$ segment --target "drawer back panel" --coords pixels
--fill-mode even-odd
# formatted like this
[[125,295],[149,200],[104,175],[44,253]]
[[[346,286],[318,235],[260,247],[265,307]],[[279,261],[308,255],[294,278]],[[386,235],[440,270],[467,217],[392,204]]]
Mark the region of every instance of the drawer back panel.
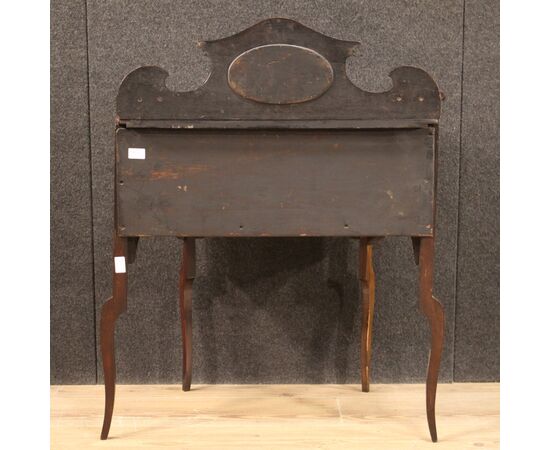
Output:
[[343,236],[431,235],[433,226],[434,148],[433,128],[381,130],[190,130],[118,129],[116,137],[116,207],[118,233],[122,236],[166,235],[173,236]]

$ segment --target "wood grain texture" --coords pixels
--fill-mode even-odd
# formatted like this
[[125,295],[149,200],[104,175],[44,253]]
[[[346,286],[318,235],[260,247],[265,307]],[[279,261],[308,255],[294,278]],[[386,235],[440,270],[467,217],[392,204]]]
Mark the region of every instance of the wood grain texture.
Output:
[[184,238],[182,248],[182,258],[179,275],[179,305],[181,328],[182,350],[182,373],[183,377],[182,384],[182,388],[185,392],[190,390],[192,375],[192,288],[195,275],[195,238]]
[[[273,18],[261,22],[235,35],[222,39],[199,43],[211,60],[212,70],[205,84],[191,92],[173,92],[166,85],[168,72],[156,66],[141,67],[128,74],[121,84],[117,98],[117,120],[121,125],[130,120],[156,120],[159,127],[166,127],[162,120],[172,121],[196,119],[205,120],[289,120],[335,119],[400,119],[438,119],[440,114],[440,95],[439,88],[431,77],[421,69],[412,67],[400,67],[389,73],[394,85],[386,92],[374,93],[367,92],[355,86],[348,78],[346,72],[346,60],[360,43],[331,38],[289,19]],[[241,82],[231,85],[235,80],[230,76],[228,84],[228,69],[244,53],[260,47],[273,44],[302,47],[317,54],[330,64],[330,85],[323,81],[313,83],[327,90],[324,94],[316,97],[308,83],[289,83],[288,75],[304,77],[299,64],[291,64],[292,70],[272,71],[264,77],[266,81],[261,87],[261,95],[257,96],[259,85],[254,81],[246,81],[240,74]],[[265,53],[259,55],[262,65],[278,61],[277,55]],[[314,58],[308,69],[315,69],[311,76],[320,71],[319,58]],[[248,100],[248,98],[263,99],[264,103]],[[323,63],[325,69],[321,71],[326,75],[329,68]],[[287,87],[286,96],[280,93]],[[254,70],[254,64],[248,68]],[[256,79],[259,75],[250,75]]]
[[436,426],[435,409],[436,391],[444,339],[444,312],[441,304],[433,295],[434,248],[434,238],[430,237],[420,238],[419,257],[420,285],[420,306],[422,311],[428,320],[431,334],[431,348],[427,372],[426,391],[426,409],[429,428],[433,443],[438,441]]
[[228,83],[233,91],[244,98],[262,103],[277,104],[295,104],[313,100],[320,96],[332,85],[334,76],[330,63],[320,54],[310,49],[294,45],[280,44],[270,44],[250,49],[235,58],[228,68]]
[[361,379],[363,392],[369,392],[370,388],[370,363],[372,355],[372,348],[374,313],[375,301],[375,277],[373,265],[373,241],[367,237],[363,237],[360,241],[359,257],[360,261],[359,277],[361,281],[362,307],[361,353]]
[[[127,308],[128,277],[127,266],[125,271],[121,273],[116,273],[113,267],[113,292],[112,297],[103,304],[101,312],[100,331],[100,342],[103,367],[105,390],[105,404],[104,419],[101,434],[101,439],[105,440],[108,436],[113,413],[115,394],[116,371],[115,350],[115,326],[118,318]],[[124,258],[126,267],[128,260],[128,238],[120,237],[114,233],[113,240],[113,258],[119,257]]]
[[440,439],[435,447],[426,432],[424,411],[421,405],[424,392],[424,385],[372,385],[369,395],[362,394],[358,385],[197,385],[189,392],[183,393],[179,385],[122,385],[118,387],[117,414],[113,421],[111,439],[101,442],[97,441],[97,428],[101,421],[101,386],[52,386],[51,391],[51,448],[56,450],[91,449],[95,448],[114,449],[220,449],[325,449],[360,449],[393,450],[404,449],[471,450],[499,448],[499,385],[490,383],[477,384],[444,384],[440,386],[438,411]]
[[[433,230],[434,135],[432,127],[407,130],[334,131],[322,130],[296,130],[281,132],[262,130],[212,132],[204,130],[164,131],[119,129],[117,133],[117,183],[118,231],[120,235],[209,236],[352,236],[431,235]],[[146,160],[128,159],[128,147],[146,148]]]
[[[357,265],[357,246],[348,239],[322,240],[323,244],[272,239],[239,241],[207,239],[198,248],[204,279],[194,281],[194,325],[216,330],[194,334],[193,382],[359,382],[360,308],[359,288],[354,276],[346,275]],[[112,224],[113,136],[114,99],[121,79],[140,64],[157,65],[171,73],[167,83],[176,91],[192,90],[209,74],[210,64],[194,46],[197,41],[231,35],[265,18],[281,14],[280,3],[247,0],[238,3],[218,2],[151,2],[140,0],[88,2],[90,45],[90,86],[91,92],[96,283],[98,310],[109,295],[111,276],[109,268]],[[462,14],[462,2],[428,0],[414,5],[375,0],[342,3],[320,0],[311,3],[286,2],[285,14],[327,35],[363,43],[359,53],[346,61],[349,78],[367,91],[380,91],[392,86],[386,75],[392,68],[407,64],[422,68],[432,75],[448,98],[442,102],[440,180],[436,288],[449,316],[446,339],[452,343],[453,331],[456,200],[458,156]],[[141,239],[137,266],[133,270],[129,312],[117,324],[117,351],[117,380],[128,383],[181,383],[181,347],[177,307],[180,246],[176,239]],[[425,375],[425,319],[416,311],[415,292],[418,271],[411,263],[410,239],[389,238],[377,252],[377,281],[383,286],[377,293],[377,315],[373,373],[375,382],[421,382]],[[68,368],[56,382],[75,383],[69,377],[77,371],[93,375],[93,369],[68,358],[64,339],[53,344],[58,350],[56,358]],[[272,259],[267,256],[271,250],[291,255],[295,268],[280,282],[281,290],[273,289],[268,281],[280,273]],[[332,267],[330,276],[342,284],[344,306],[341,313],[330,300],[335,290],[325,288],[323,267]],[[284,319],[284,312],[300,301],[308,302],[307,323]],[[450,345],[444,353],[441,375],[444,380],[452,379],[452,353]],[[255,329],[221,324],[235,309],[234,324],[245,323],[245,317],[256,315]],[[84,349],[84,338],[73,333],[73,352]],[[278,340],[274,331],[280,323],[286,323],[286,336]],[[65,163],[77,161],[75,151],[63,154]],[[307,253],[312,246],[320,261],[312,263]],[[263,329],[263,337],[250,344],[257,329]],[[469,372],[474,381],[481,365]],[[251,280],[241,283],[226,274]],[[256,371],[242,371],[240,367],[253,366]],[[58,313],[61,302],[52,310]],[[91,290],[82,282],[83,291]],[[320,339],[324,345],[312,345]],[[94,319],[86,312],[90,324]]]
[[[233,36],[204,44],[214,66],[210,77],[203,87],[188,93],[171,92],[165,85],[167,73],[156,67],[140,67],[122,82],[117,100],[115,207],[116,238],[143,236],[213,237],[234,236],[420,236],[420,304],[433,332],[426,395],[427,414],[432,441],[437,441],[434,404],[444,331],[442,307],[432,298],[435,198],[436,125],[375,130],[288,130],[281,132],[251,128],[244,130],[181,130],[184,121],[249,120],[253,112],[253,120],[347,119],[394,121],[438,120],[440,93],[432,79],[420,69],[404,67],[392,71],[393,88],[383,93],[371,94],[354,87],[345,73],[345,61],[356,43],[334,40],[287,19],[270,19]],[[191,379],[191,321],[189,261],[195,241],[184,241],[184,260],[180,275],[180,298],[184,363],[184,390],[189,390]],[[361,276],[366,304],[363,327],[362,388],[368,391],[373,302],[372,250],[363,239]],[[102,440],[108,435],[114,396],[114,362],[106,370],[106,408]],[[145,121],[155,129],[143,129],[138,122]],[[139,130],[128,129],[129,121],[138,125]],[[141,157],[130,157],[138,147]],[[114,333],[114,325],[101,337]],[[307,75],[315,82],[306,82]]]

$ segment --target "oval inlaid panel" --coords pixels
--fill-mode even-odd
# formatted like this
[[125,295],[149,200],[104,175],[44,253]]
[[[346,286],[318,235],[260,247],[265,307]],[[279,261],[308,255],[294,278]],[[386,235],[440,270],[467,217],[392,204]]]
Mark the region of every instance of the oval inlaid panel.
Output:
[[291,104],[309,101],[319,97],[330,87],[333,81],[333,72],[331,64],[321,55],[313,50],[303,47],[284,44],[273,44],[254,48],[243,53],[236,57],[230,65],[228,71],[228,81],[232,90],[242,97],[262,103],[275,104]]

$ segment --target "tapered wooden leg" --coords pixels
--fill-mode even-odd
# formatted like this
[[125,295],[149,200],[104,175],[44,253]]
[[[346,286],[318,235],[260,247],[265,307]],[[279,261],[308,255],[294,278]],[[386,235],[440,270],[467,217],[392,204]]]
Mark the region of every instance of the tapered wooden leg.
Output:
[[368,392],[370,387],[369,376],[369,370],[372,351],[372,336],[374,312],[375,294],[375,279],[372,260],[373,260],[373,247],[372,242],[367,238],[361,238],[360,243],[360,278],[361,282],[363,307],[362,316],[361,349],[361,379],[363,392]]
[[422,312],[426,315],[430,326],[431,334],[431,348],[427,373],[426,392],[426,403],[427,417],[431,438],[433,442],[437,442],[437,435],[435,415],[435,404],[437,384],[444,338],[444,314],[442,306],[438,300],[432,295],[433,285],[434,251],[434,241],[433,237],[424,237],[420,239],[419,254],[420,284],[420,304]]
[[192,374],[192,286],[195,275],[195,238],[183,238],[182,259],[179,276],[179,302],[182,340],[183,360],[183,380],[182,387],[185,392],[190,390]]
[[116,321],[120,314],[126,311],[127,303],[127,280],[128,238],[118,237],[115,232],[113,250],[115,260],[113,272],[113,296],[103,305],[101,313],[100,332],[100,345],[102,357],[105,388],[105,405],[104,418],[101,436],[102,440],[107,439],[109,432],[113,412],[115,392],[115,384],[116,374],[114,337]]

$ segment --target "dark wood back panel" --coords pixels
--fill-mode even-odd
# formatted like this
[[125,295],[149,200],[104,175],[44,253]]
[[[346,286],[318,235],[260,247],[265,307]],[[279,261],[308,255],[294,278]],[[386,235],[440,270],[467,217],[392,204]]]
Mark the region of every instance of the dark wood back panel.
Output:
[[117,98],[117,120],[120,125],[135,126],[169,127],[186,127],[191,122],[221,121],[334,120],[374,120],[378,121],[399,120],[437,122],[440,114],[440,92],[434,80],[422,69],[411,67],[399,67],[389,74],[394,86],[386,92],[374,93],[363,91],[349,80],[346,73],[346,61],[359,43],[331,38],[291,20],[276,18],[263,21],[233,36],[200,44],[211,60],[212,70],[207,82],[196,90],[188,92],[174,92],[166,87],[167,72],[160,67],[141,67],[130,73],[121,84]]
[[[221,131],[199,130],[139,130],[119,129],[117,133],[117,209],[119,234],[123,236],[159,235],[198,236],[341,236],[432,235],[433,224],[434,139],[433,127],[405,130],[229,130]],[[128,148],[145,148],[145,159],[128,159]]]

